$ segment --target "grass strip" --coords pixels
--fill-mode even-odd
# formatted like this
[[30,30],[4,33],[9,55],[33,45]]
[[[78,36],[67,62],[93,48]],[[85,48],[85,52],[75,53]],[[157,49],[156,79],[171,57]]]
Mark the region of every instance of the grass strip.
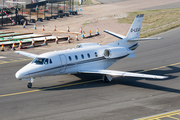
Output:
[[134,12],[128,13],[128,16],[124,18],[119,18],[118,21],[120,23],[127,23],[132,24],[136,15],[139,14],[145,14],[144,16],[143,23],[140,36],[141,38],[146,37],[152,36],[163,32],[168,31],[172,29],[176,28],[180,26],[180,8],[176,8],[172,9],[166,9],[154,10],[144,11]]

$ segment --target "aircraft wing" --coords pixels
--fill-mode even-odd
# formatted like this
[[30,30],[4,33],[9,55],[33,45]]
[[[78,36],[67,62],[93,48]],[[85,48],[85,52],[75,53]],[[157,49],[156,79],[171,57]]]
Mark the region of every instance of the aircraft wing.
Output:
[[133,39],[127,41],[129,42],[133,41],[131,42],[136,41],[140,41],[153,40],[157,40],[164,39],[162,37],[159,37],[155,38],[145,38]]
[[35,58],[39,55],[37,55],[35,54],[22,51],[15,51],[15,53],[23,55],[28,57]]
[[121,76],[126,77],[124,76],[133,77],[137,77],[146,78],[161,79],[165,79],[169,77],[165,76],[161,76],[155,75],[142,74],[138,73],[126,72],[122,71],[108,70],[80,70],[79,73],[87,73],[102,74],[114,76]]
[[104,30],[104,32],[109,34],[113,36],[121,39],[125,38],[125,36],[119,34],[106,30]]

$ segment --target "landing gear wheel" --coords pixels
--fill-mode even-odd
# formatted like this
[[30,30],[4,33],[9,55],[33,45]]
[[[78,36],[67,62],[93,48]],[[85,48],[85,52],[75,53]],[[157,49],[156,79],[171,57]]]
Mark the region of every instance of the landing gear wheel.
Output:
[[27,86],[29,88],[33,87],[32,86],[32,83],[28,83]]

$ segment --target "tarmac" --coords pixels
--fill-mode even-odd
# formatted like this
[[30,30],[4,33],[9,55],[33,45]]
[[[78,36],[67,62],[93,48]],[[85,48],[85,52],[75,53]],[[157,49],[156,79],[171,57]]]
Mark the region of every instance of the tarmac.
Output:
[[[20,68],[29,63],[32,59],[16,54],[11,51],[1,52],[0,56],[0,112],[1,120],[44,120],[48,119],[59,120],[110,120],[108,119],[117,120],[124,120],[143,119],[150,116],[155,116],[154,118],[165,120],[170,120],[174,117],[179,118],[179,114],[172,116],[168,114],[164,115],[160,114],[170,112],[171,114],[179,112],[180,104],[180,83],[179,79],[180,73],[180,55],[179,48],[180,44],[179,40],[180,36],[180,28],[179,28],[154,36],[157,37],[163,37],[163,40],[153,41],[147,41],[139,42],[139,46],[135,52],[137,58],[125,58],[118,61],[109,68],[107,69],[114,70],[136,72],[148,74],[163,75],[170,77],[164,80],[148,79],[128,77],[114,77],[110,83],[104,83],[101,79],[102,75],[79,74],[81,75],[68,75],[52,76],[40,78],[36,78],[32,90],[26,87],[28,81],[20,81],[15,78],[15,74]],[[100,33],[100,36],[86,40],[75,42],[71,44],[63,43],[57,45],[53,43],[47,46],[24,50],[23,51],[31,52],[37,54],[55,50],[59,50],[74,47],[76,43],[94,41],[99,42],[104,38],[110,41],[117,40],[112,36],[106,36]],[[114,32],[118,29],[121,29],[118,26]],[[162,118],[157,118],[159,114]],[[133,1],[124,1],[128,3]]]

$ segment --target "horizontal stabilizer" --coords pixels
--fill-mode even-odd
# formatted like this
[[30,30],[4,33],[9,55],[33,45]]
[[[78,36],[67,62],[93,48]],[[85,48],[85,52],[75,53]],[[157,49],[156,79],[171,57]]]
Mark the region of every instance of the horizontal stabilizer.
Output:
[[38,55],[35,54],[22,51],[15,51],[15,53],[19,54],[32,58],[36,58]]
[[104,30],[104,32],[109,34],[120,39],[122,39],[126,37],[124,36],[119,34],[106,30]]
[[133,39],[127,41],[129,42],[140,41],[153,40],[157,40],[164,39],[162,37],[159,37],[155,38],[145,38]]
[[126,77],[124,76],[132,77],[136,77],[147,78],[160,79],[164,79],[169,78],[167,76],[163,76],[153,75],[144,74],[134,73],[121,71],[109,70],[82,70],[78,72],[81,73],[89,73],[98,74],[102,74],[116,76],[121,76]]

